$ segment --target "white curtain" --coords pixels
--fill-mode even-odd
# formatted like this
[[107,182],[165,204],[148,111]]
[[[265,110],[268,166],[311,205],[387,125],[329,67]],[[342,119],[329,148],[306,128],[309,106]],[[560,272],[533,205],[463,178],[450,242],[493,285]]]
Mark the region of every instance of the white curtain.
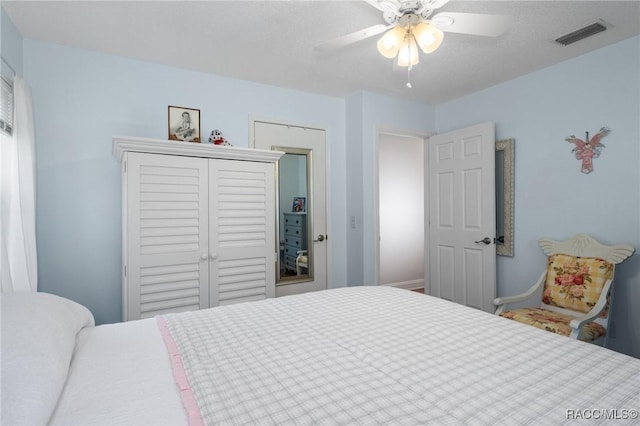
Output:
[[12,136],[1,132],[0,157],[0,186],[1,190],[0,205],[0,276],[2,292],[25,291],[37,291],[37,263],[35,225],[35,148],[32,104],[30,88],[21,77],[17,76],[14,80],[14,124]]

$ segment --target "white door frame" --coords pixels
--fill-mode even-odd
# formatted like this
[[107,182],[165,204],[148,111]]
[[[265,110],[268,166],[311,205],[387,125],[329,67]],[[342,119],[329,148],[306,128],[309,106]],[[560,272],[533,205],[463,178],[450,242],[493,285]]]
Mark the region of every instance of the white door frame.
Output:
[[[331,174],[330,161],[330,143],[325,143],[325,191],[326,196],[325,205],[325,212],[327,232],[326,253],[326,289],[332,288],[331,265],[332,260],[331,253],[331,245],[330,240],[333,230],[332,218],[329,213],[331,210],[331,191],[330,178]],[[300,122],[293,120],[282,120],[271,118],[265,118],[260,116],[250,115],[248,123],[249,139],[248,144],[249,148],[255,148],[255,141],[254,126],[255,122],[271,123],[272,124],[296,127],[320,130],[325,132],[325,142],[330,139],[329,131],[325,127],[320,125]],[[279,184],[276,181],[276,186]]]
[[375,188],[373,196],[374,200],[374,240],[375,245],[374,274],[374,282],[376,286],[380,286],[380,235],[379,216],[380,210],[378,189],[379,185],[379,135],[384,134],[393,135],[403,137],[413,137],[422,139],[424,146],[424,166],[425,183],[424,187],[425,213],[425,236],[424,234],[425,241],[424,245],[425,255],[425,268],[424,272],[425,278],[424,283],[425,293],[429,287],[430,289],[428,271],[429,230],[428,225],[429,199],[428,187],[426,179],[428,178],[428,139],[431,134],[427,134],[416,131],[396,129],[385,127],[376,127],[375,150],[374,182]]

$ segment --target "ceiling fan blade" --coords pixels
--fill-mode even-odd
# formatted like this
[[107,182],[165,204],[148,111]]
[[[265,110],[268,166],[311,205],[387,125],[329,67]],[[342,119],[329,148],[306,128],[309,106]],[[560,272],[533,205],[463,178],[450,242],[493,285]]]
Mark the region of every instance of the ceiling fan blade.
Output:
[[417,14],[420,14],[427,10],[432,10],[437,9],[442,7],[450,1],[451,0],[423,0],[422,5],[422,7],[418,10]]
[[384,12],[389,11],[396,13],[400,7],[399,1],[395,0],[363,0],[368,3],[375,8]]
[[349,34],[347,34],[317,45],[313,47],[316,51],[324,53],[339,49],[373,36],[380,34],[395,26],[395,24],[389,25],[378,24]]
[[499,36],[508,30],[511,25],[511,17],[503,15],[495,15],[455,12],[440,12],[432,18],[432,22],[441,30],[447,32],[495,37]]

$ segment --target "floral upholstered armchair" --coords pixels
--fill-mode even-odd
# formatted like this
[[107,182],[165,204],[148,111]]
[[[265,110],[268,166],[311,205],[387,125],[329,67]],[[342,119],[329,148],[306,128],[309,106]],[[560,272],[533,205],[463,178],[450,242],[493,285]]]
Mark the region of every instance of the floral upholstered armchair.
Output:
[[[628,245],[618,245],[608,246],[600,243],[586,234],[579,234],[566,241],[556,241],[542,238],[539,242],[548,259],[547,267],[538,280],[529,290],[521,295],[494,299],[494,304],[498,306],[495,314],[500,316],[572,338],[600,344],[604,342],[608,323],[611,298],[611,286],[613,281],[615,265],[622,262],[634,252],[634,248]],[[542,299],[540,307],[505,310],[508,304],[519,303],[538,295],[542,286]]]

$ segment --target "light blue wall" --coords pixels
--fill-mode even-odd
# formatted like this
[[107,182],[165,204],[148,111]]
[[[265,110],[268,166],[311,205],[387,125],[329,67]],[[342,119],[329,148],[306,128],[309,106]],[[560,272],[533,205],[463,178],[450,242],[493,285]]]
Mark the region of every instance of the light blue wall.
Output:
[[347,201],[346,205],[347,213],[347,253],[348,261],[347,282],[349,286],[358,286],[363,285],[363,239],[364,231],[362,226],[363,220],[363,183],[362,179],[363,173],[363,113],[364,93],[360,92],[347,98],[346,103],[346,154],[348,166],[347,171],[347,180],[345,184],[347,188]]
[[[515,137],[515,254],[514,258],[498,257],[498,295],[514,295],[524,290],[536,280],[545,264],[545,257],[536,243],[541,236],[563,239],[579,232],[585,232],[606,243],[629,243],[640,250],[640,38],[636,37],[439,106],[435,113],[437,130],[441,133],[485,121],[495,121],[497,139]],[[611,347],[640,358],[640,257],[637,253],[616,270],[615,304],[613,314],[616,338],[611,340]],[[572,134],[584,139],[586,130],[592,135],[603,126],[609,126],[613,131],[602,140],[605,146],[600,157],[594,160],[594,171],[587,175],[580,173],[580,163],[570,152],[573,146],[563,139]]]
[[99,323],[118,321],[121,317],[121,213],[119,164],[111,152],[112,135],[142,136],[167,139],[167,105],[200,108],[203,138],[213,129],[221,129],[228,140],[236,146],[248,146],[249,116],[253,116],[326,128],[331,167],[330,182],[330,280],[333,287],[346,285],[345,228],[345,102],[341,99],[273,87],[75,49],[29,40],[24,40],[24,66],[26,79],[32,88],[36,126],[37,170],[37,229],[40,281],[40,290],[68,297],[88,306]]
[[0,73],[3,75],[11,75],[14,71],[22,75],[22,58],[23,38],[11,20],[5,12],[3,8],[0,8],[0,52],[2,56],[10,65],[13,70],[8,68],[4,61],[0,61]]

